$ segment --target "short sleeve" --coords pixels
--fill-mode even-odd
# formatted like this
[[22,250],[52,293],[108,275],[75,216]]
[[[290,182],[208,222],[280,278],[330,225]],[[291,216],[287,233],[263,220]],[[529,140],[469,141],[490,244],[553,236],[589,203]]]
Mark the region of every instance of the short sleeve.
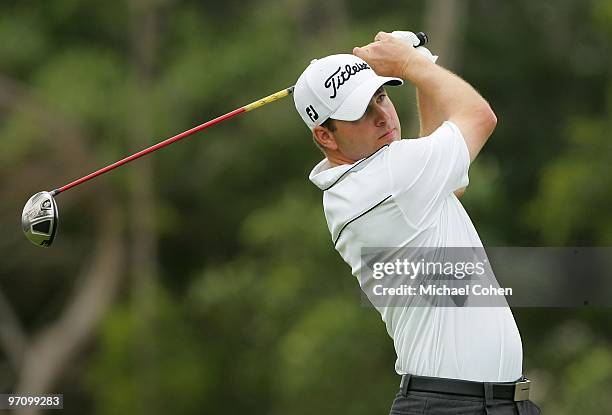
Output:
[[469,181],[468,174],[470,162],[469,153],[464,139],[458,127],[450,121],[446,121],[435,131],[431,135],[417,139],[402,140],[394,143],[390,146],[388,159],[393,192],[397,197],[407,192],[410,197],[410,203],[416,209],[422,209],[448,196],[457,189],[467,186]]

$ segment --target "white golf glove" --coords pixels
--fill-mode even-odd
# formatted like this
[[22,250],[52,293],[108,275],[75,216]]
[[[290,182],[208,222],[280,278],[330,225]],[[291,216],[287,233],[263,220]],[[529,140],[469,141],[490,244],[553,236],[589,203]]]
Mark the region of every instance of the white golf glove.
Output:
[[[391,35],[413,46],[417,46],[420,42],[419,38],[413,32],[407,31],[392,31]],[[417,51],[434,63],[437,61],[438,57],[437,55],[433,55],[425,46],[415,47]]]

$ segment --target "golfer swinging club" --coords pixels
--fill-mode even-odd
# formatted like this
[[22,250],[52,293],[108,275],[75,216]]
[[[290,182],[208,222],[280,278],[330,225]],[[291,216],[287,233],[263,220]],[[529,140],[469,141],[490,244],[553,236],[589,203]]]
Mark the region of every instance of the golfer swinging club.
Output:
[[[405,38],[415,37],[414,44],[393,34],[379,32],[371,44],[354,48],[353,54],[332,55],[311,62],[296,83],[294,97],[296,108],[325,157],[311,172],[309,179],[322,190],[325,215],[335,248],[350,266],[363,287],[361,249],[367,247],[483,247],[480,239],[469,217],[458,199],[468,184],[468,169],[494,130],[497,120],[488,103],[469,84],[450,72],[435,64],[435,57],[424,47],[414,48],[418,41],[412,32],[401,32]],[[529,400],[529,381],[522,376],[522,347],[520,335],[507,302],[505,307],[377,307],[393,340],[397,355],[396,370],[402,377],[399,390],[391,408],[391,414],[540,414],[539,408]],[[420,139],[401,140],[401,126],[396,110],[385,89],[386,85],[399,85],[405,80],[416,86],[420,119]]]

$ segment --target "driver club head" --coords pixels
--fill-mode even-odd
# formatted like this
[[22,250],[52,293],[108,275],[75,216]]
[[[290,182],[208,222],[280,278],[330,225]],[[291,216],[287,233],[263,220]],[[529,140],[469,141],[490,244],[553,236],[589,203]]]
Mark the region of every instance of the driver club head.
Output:
[[58,211],[56,203],[51,193],[46,191],[42,191],[33,195],[25,204],[22,214],[22,228],[25,235],[29,241],[38,246],[45,247],[49,247],[52,243],[56,234],[58,223]]

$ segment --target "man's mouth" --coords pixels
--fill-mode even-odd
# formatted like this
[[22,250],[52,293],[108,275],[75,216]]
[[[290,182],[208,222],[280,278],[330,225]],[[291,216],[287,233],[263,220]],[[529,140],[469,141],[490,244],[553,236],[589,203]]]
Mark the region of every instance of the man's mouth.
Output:
[[380,140],[388,138],[394,133],[395,129],[391,129],[386,132],[386,133],[379,137],[379,141]]

